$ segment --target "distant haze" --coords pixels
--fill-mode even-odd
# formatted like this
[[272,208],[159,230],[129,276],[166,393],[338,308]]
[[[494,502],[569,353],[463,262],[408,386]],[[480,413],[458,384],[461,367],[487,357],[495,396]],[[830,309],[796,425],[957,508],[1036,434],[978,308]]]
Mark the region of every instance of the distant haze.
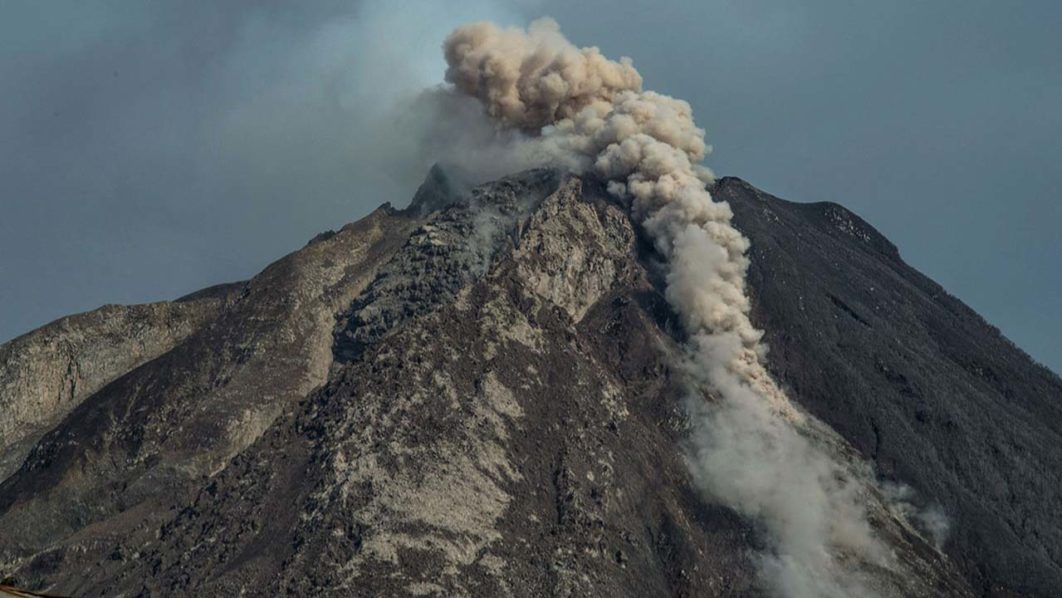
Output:
[[706,161],[718,175],[737,175],[787,200],[840,202],[860,214],[897,244],[905,258],[981,313],[1040,362],[1062,371],[1062,234],[1062,146],[1062,35],[1062,5],[1051,2],[998,3],[985,0],[857,3],[825,2],[486,2],[264,2],[245,0],[220,3],[26,2],[0,5],[0,343],[60,316],[107,304],[166,300],[217,282],[246,278],[322,230],[339,227],[384,202],[407,203],[432,158],[394,130],[404,115],[392,109],[442,79],[441,42],[454,26],[477,18],[522,25],[545,13],[555,17],[575,44],[600,46],[607,56],[632,56],[647,86],[688,100],[716,150]]

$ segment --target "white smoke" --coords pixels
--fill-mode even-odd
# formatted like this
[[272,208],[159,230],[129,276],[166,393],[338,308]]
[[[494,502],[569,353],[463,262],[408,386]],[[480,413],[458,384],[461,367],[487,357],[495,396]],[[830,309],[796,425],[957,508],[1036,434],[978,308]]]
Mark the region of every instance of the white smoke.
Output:
[[416,142],[410,153],[417,161],[417,171],[422,172],[433,164],[439,163],[449,175],[460,179],[460,183],[467,186],[496,179],[554,161],[536,141],[519,130],[501,128],[484,118],[482,107],[475,99],[441,88],[424,91],[404,107],[404,116],[396,123],[399,136]]
[[490,151],[558,164],[607,179],[611,193],[631,198],[634,215],[667,263],[666,296],[689,335],[686,369],[698,390],[688,401],[691,429],[690,469],[703,490],[742,513],[762,521],[772,538],[774,553],[761,558],[763,580],[778,593],[789,596],[840,596],[869,593],[857,583],[856,565],[888,566],[888,550],[873,536],[860,494],[863,487],[804,431],[805,419],[765,371],[762,333],[751,324],[746,282],[748,240],[732,226],[729,205],[714,201],[705,187],[713,175],[700,164],[709,149],[687,102],[641,89],[642,79],[629,60],[609,61],[595,48],[579,48],[566,41],[553,20],[542,19],[525,30],[478,22],[458,28],[445,40],[446,79],[459,93],[478,99],[505,141]]
[[886,482],[881,484],[882,493],[889,507],[901,517],[913,523],[933,544],[938,551],[942,550],[950,532],[951,523],[942,506],[936,503],[927,504],[920,508],[917,504],[917,494],[913,488],[902,483]]

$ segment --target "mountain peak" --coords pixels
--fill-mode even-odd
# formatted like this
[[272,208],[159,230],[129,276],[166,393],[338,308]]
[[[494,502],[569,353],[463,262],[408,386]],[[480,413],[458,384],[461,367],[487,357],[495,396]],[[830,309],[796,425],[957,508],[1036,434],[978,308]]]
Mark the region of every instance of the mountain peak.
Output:
[[[767,543],[763,528],[697,491],[685,462],[687,383],[675,363],[683,341],[662,290],[656,256],[645,246],[624,202],[607,197],[598,181],[537,169],[473,187],[435,166],[406,210],[379,210],[277,261],[246,283],[201,292],[167,305],[100,310],[76,322],[56,323],[0,347],[0,408],[21,415],[22,436],[0,436],[0,463],[11,463],[0,486],[0,573],[34,589],[81,594],[340,593],[522,595],[746,595],[760,591],[753,554]],[[904,264],[891,244],[859,217],[835,204],[797,204],[771,197],[739,179],[725,176],[711,188],[715,198],[731,203],[736,226],[752,241],[748,279],[755,323],[767,332],[769,368],[853,472],[911,486],[896,496],[868,496],[873,529],[898,556],[894,571],[863,571],[882,595],[974,595],[1002,590],[1045,595],[1062,583],[1058,484],[1044,484],[1062,469],[1062,382],[1045,374],[965,307],[940,302],[933,283]],[[914,515],[936,508],[951,522],[951,536]],[[122,362],[95,348],[103,343],[138,358]],[[51,400],[72,381],[79,390]],[[49,347],[74,347],[58,359]]]

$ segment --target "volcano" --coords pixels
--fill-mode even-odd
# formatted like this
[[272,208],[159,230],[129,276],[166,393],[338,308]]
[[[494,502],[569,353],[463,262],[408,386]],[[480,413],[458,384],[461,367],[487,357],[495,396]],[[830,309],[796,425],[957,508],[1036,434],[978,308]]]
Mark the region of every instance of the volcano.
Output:
[[[631,206],[594,178],[540,168],[468,188],[436,166],[405,210],[383,205],[359,221],[320,235],[247,281],[213,287],[167,303],[107,307],[59,320],[0,346],[0,574],[5,584],[67,596],[174,595],[756,596],[766,593],[758,579],[759,558],[772,547],[766,529],[697,488],[687,467],[689,423],[683,399],[690,393],[677,359],[686,334],[666,300],[660,259],[631,216]],[[1056,596],[1062,576],[1062,379],[1032,360],[968,307],[902,261],[896,247],[855,214],[836,204],[784,202],[736,178],[722,178],[709,191],[733,209],[735,226],[751,240],[748,280],[753,322],[766,333],[769,372],[812,420],[837,459],[865,472],[884,491],[868,498],[870,522],[894,555],[895,569],[866,572],[881,596]]]
[[[105,307],[57,321],[0,347],[0,476],[0,575],[26,589],[68,595],[275,594],[534,596],[745,596],[765,593],[757,580],[757,554],[771,548],[763,527],[697,490],[687,467],[686,381],[675,365],[685,334],[665,300],[660,262],[630,217],[631,206],[607,193],[600,181],[540,168],[465,190],[436,166],[406,210],[383,205],[358,222],[319,236],[248,281],[206,289],[163,304]],[[882,595],[965,596],[1052,595],[1062,583],[1062,383],[938,285],[905,264],[895,246],[850,211],[833,203],[791,204],[728,176],[709,189],[734,209],[735,224],[752,242],[749,282],[755,324],[766,331],[771,374],[826,433],[839,460],[863,464],[882,488],[904,488],[903,497],[877,496],[870,520],[896,555],[896,571],[871,571]],[[933,508],[941,522],[910,515]]]

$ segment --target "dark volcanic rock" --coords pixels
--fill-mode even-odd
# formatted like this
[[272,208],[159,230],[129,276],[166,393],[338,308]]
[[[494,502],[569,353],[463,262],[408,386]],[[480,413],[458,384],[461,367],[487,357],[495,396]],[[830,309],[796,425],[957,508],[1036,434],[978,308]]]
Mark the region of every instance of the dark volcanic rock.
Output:
[[434,165],[425,182],[418,191],[407,213],[426,214],[436,210],[442,211],[412,232],[407,242],[407,247],[382,267],[375,280],[339,318],[333,350],[338,361],[349,361],[385,335],[410,320],[451,302],[458,291],[484,275],[496,254],[509,243],[514,242],[532,212],[558,185],[558,175],[551,170],[534,170],[489,186],[473,189],[459,203],[440,168]]
[[[761,528],[696,493],[683,460],[682,382],[671,368],[681,335],[661,294],[654,256],[634,230],[624,205],[607,197],[596,182],[536,170],[460,193],[436,168],[408,210],[380,209],[358,223],[319,237],[240,287],[209,290],[186,299],[218,303],[186,336],[146,363],[131,363],[57,419],[17,471],[0,484],[0,578],[10,574],[24,586],[77,595],[259,595],[758,596],[754,553],[766,547]],[[1059,384],[956,301],[902,264],[893,245],[839,206],[797,205],[769,198],[737,180],[723,179],[715,192],[733,204],[740,226],[753,240],[751,281],[758,322],[768,329],[773,370],[807,409],[834,427],[890,480],[911,484],[921,502],[941,504],[954,525],[945,550],[980,588],[1047,594],[1057,560],[1058,514],[1042,511],[1057,498],[1057,448],[1040,445],[1057,436]],[[953,564],[895,514],[881,509],[874,519],[912,575],[891,581],[894,594],[969,596],[971,592]],[[998,481],[1012,492],[1009,504],[975,488]],[[1001,526],[1013,533],[1009,545],[985,542]],[[987,434],[988,417],[1000,428]]]
[[715,198],[731,202],[737,226],[752,242],[749,280],[754,296],[755,320],[767,333],[770,369],[791,391],[792,397],[841,434],[875,464],[881,477],[912,485],[923,503],[941,505],[951,524],[945,548],[979,589],[988,594],[1056,595],[1062,586],[1062,381],[1046,368],[1039,366],[969,308],[901,260],[895,247],[865,222],[841,206],[829,203],[795,204],[772,197],[737,179],[725,178],[712,190]]

